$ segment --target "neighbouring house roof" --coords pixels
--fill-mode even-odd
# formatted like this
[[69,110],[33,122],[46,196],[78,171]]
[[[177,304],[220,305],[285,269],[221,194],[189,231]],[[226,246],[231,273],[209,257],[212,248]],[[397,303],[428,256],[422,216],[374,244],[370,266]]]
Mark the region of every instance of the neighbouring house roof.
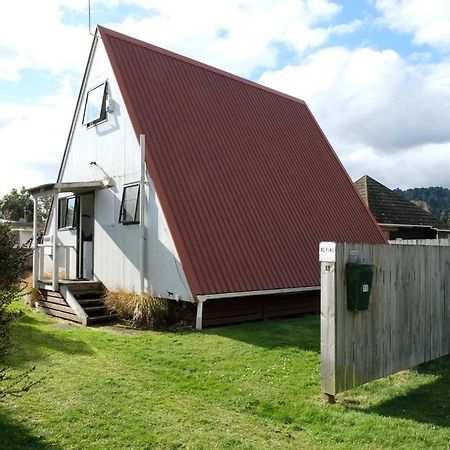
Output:
[[0,219],[0,223],[6,223],[10,225],[12,229],[17,230],[25,230],[32,229],[33,227],[33,223],[18,221],[13,221],[4,219]]
[[317,248],[320,241],[335,241],[385,243],[383,234],[352,185],[351,181],[306,104],[302,101],[217,69],[99,26],[99,31],[137,136],[146,134],[146,163],[164,212],[192,292],[196,295],[281,289],[321,285]]
[[393,191],[367,175],[365,175],[357,180],[354,184],[361,197],[369,208],[379,224],[385,224],[413,226],[428,226],[432,228],[440,228],[447,229],[448,225],[442,224],[431,214],[399,194]]

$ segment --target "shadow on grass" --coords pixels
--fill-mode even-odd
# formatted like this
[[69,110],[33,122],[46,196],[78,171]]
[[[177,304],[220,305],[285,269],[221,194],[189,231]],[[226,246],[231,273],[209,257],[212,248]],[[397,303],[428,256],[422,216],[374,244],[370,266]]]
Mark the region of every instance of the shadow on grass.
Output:
[[0,411],[0,445],[2,450],[59,450],[57,446],[47,443],[41,438],[32,434],[29,429],[28,429],[21,424],[15,422],[9,418],[5,411]]
[[269,349],[284,348],[296,348],[319,353],[320,349],[320,317],[316,315],[279,319],[262,322],[255,322],[236,325],[231,325],[218,328],[211,328],[204,331],[205,334],[216,335],[233,339],[260,347]]
[[69,355],[89,355],[93,354],[93,350],[86,342],[74,338],[70,331],[66,333],[62,332],[58,332],[55,328],[45,329],[46,322],[27,314],[21,318],[19,322],[13,327],[12,338],[13,348],[2,358],[2,362],[9,367],[17,367],[28,366],[45,358],[50,354],[54,352],[62,352]]
[[417,368],[418,372],[434,375],[438,377],[435,381],[421,386],[402,396],[394,398],[378,405],[369,408],[357,410],[367,413],[374,413],[382,416],[400,418],[433,425],[441,427],[450,428],[450,362],[443,359],[421,365]]

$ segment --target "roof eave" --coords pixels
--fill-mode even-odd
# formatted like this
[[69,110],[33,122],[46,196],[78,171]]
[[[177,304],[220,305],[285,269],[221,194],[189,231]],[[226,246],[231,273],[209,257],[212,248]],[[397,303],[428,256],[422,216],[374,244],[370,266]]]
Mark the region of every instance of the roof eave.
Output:
[[379,223],[379,226],[390,227],[394,227],[413,228],[428,228],[433,229],[436,227],[433,225],[429,225],[409,224],[405,224],[387,223]]
[[320,286],[313,286],[311,287],[285,288],[279,289],[263,290],[253,291],[235,292],[217,293],[213,294],[197,295],[197,300],[201,302],[212,299],[222,299],[244,297],[256,296],[269,295],[277,295],[297,293],[307,292],[320,290]]

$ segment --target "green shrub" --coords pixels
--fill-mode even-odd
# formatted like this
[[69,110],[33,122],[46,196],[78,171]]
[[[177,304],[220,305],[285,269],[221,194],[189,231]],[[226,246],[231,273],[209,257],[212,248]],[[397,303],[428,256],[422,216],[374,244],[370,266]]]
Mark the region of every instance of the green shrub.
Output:
[[5,353],[10,344],[10,329],[13,324],[22,314],[20,311],[11,310],[10,306],[11,302],[18,298],[18,289],[15,287],[10,287],[7,289],[0,290],[0,355]]
[[107,308],[118,315],[118,317],[133,327],[140,328],[157,330],[166,328],[172,320],[172,316],[169,312],[169,300],[154,297],[147,293],[141,295],[133,292],[129,292],[122,289],[117,289],[113,291],[108,291],[103,297]]
[[11,326],[16,319],[21,314],[16,311],[12,311],[9,307],[12,301],[18,297],[19,290],[18,285],[20,275],[23,273],[25,260],[28,253],[24,249],[17,246],[15,236],[8,223],[0,223],[0,355],[5,352],[10,342],[9,335]]
[[[24,266],[28,251],[18,246],[16,242],[15,236],[8,224],[4,223],[0,223],[0,356],[4,354],[10,345],[10,333],[11,327],[18,317],[22,316],[22,312],[12,309],[10,306],[13,301],[19,298],[21,291],[19,287],[19,277],[23,274]],[[0,366],[0,402],[7,396],[17,396],[26,392],[38,382],[30,379],[30,374],[34,371],[34,367],[26,371],[19,374],[10,374],[7,368]]]
[[22,248],[17,245],[15,236],[9,224],[0,222],[0,290],[9,288],[17,284],[20,276],[21,276],[24,270],[25,261],[29,250]]

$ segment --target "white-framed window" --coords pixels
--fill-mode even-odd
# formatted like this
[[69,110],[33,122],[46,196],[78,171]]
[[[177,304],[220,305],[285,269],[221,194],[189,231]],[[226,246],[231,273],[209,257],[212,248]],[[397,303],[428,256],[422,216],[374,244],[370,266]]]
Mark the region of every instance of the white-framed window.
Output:
[[140,192],[139,183],[124,186],[120,210],[119,222],[125,225],[132,224],[139,224],[139,198]]
[[59,199],[58,229],[69,228],[76,228],[77,224],[76,209],[77,211],[77,200],[75,196],[72,196]]
[[106,106],[107,98],[107,81],[91,89],[87,92],[84,112],[83,119],[83,125],[90,126],[94,125],[102,121],[106,120],[107,116]]

